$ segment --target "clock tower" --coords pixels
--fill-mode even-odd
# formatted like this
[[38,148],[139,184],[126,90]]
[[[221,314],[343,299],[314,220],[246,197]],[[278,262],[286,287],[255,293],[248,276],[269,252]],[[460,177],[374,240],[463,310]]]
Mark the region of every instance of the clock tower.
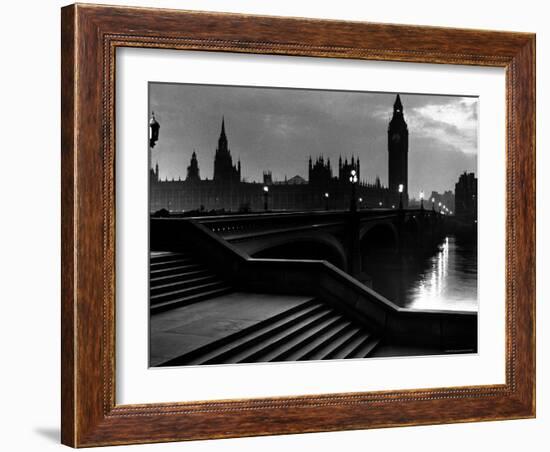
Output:
[[398,94],[394,103],[393,110],[393,115],[388,127],[388,169],[389,173],[388,182],[390,193],[395,194],[397,200],[399,185],[403,183],[403,204],[406,208],[408,204],[408,128],[403,116],[403,108],[399,94]]

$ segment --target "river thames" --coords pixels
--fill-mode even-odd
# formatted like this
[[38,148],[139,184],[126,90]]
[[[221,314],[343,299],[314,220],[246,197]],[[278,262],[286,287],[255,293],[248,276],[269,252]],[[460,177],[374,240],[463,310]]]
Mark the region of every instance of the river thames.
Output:
[[413,253],[390,254],[380,253],[371,257],[365,270],[371,280],[371,287],[399,306],[415,309],[421,309],[477,311],[478,307],[477,292],[477,246],[475,242],[462,240],[453,236],[446,236],[433,252],[419,257]]

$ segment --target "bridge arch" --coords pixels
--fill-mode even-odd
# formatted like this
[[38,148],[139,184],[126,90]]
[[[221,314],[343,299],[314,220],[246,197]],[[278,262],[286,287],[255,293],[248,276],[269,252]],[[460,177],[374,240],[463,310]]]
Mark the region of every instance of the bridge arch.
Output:
[[309,235],[290,237],[273,237],[267,242],[258,244],[247,252],[254,258],[302,259],[325,260],[345,271],[347,262],[345,249],[341,243],[333,236],[329,234],[307,234]]
[[[397,249],[399,236],[398,235],[398,231],[396,227],[392,222],[388,220],[389,221],[368,223],[363,226],[360,231],[360,241],[362,247],[370,242],[372,247],[376,247],[377,245],[384,247]],[[381,238],[381,242],[377,240]],[[384,246],[389,245],[391,246]]]
[[387,254],[393,254],[398,250],[399,242],[399,237],[396,227],[390,222],[370,224],[362,230],[360,236],[360,244],[361,266],[362,272],[367,266],[368,259],[380,253]]

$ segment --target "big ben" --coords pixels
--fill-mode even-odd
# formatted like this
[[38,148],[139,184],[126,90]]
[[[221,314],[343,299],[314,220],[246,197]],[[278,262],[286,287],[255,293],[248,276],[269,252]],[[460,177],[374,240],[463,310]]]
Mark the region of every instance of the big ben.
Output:
[[408,204],[408,128],[403,115],[403,106],[399,94],[398,94],[394,103],[393,110],[393,115],[388,127],[388,154],[389,159],[388,170],[389,175],[388,180],[390,193],[395,194],[396,198],[399,190],[399,185],[403,184],[403,204],[406,208]]

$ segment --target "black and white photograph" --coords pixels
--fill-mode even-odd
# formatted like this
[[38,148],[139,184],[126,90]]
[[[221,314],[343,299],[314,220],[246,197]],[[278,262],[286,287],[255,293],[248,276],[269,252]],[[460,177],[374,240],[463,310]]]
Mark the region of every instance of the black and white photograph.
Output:
[[429,93],[379,92],[149,82],[148,140],[149,166],[149,367],[161,367],[450,355],[477,353],[478,275],[478,97]]

